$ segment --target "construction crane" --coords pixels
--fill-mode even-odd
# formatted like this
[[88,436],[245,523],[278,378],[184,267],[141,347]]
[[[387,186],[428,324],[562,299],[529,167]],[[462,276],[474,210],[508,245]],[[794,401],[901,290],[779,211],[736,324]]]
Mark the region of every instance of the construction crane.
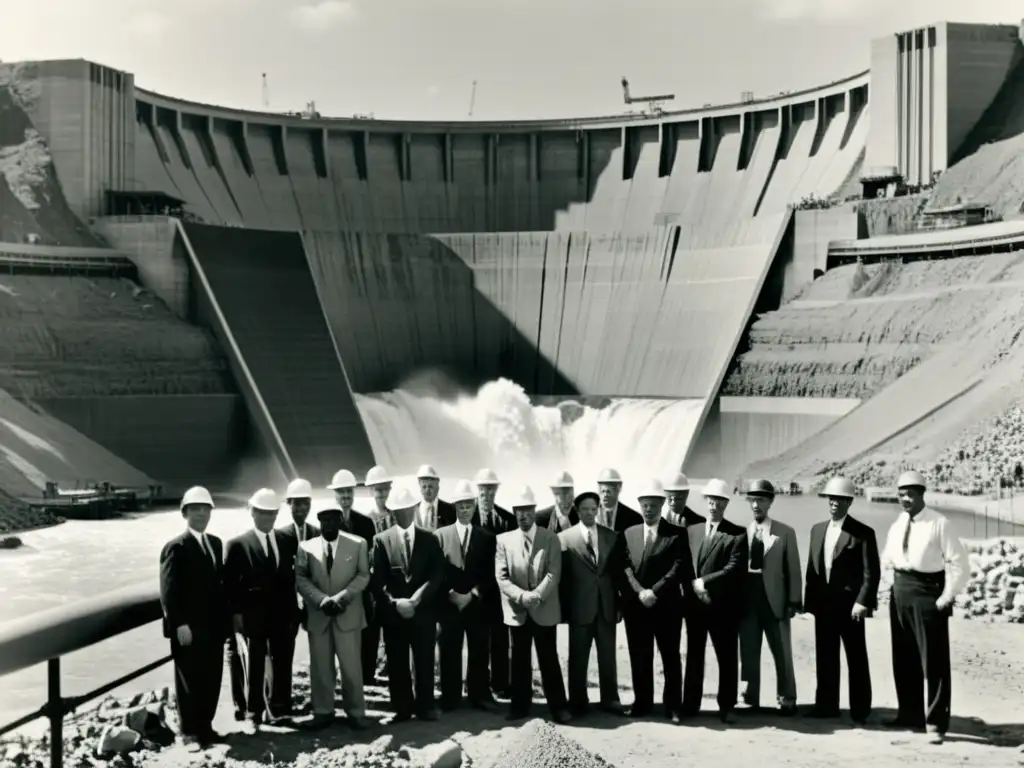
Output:
[[624,95],[624,101],[626,105],[631,105],[637,103],[646,103],[647,107],[646,114],[653,115],[661,115],[664,111],[662,103],[676,99],[674,94],[637,97],[631,96],[630,91],[629,83],[626,77],[622,77],[621,84]]
[[469,118],[472,118],[474,112],[476,91],[477,87],[477,82],[475,79],[472,83],[470,101],[468,115]]
[[269,110],[270,103],[269,102],[269,93],[266,73],[262,73],[262,106],[264,110]]

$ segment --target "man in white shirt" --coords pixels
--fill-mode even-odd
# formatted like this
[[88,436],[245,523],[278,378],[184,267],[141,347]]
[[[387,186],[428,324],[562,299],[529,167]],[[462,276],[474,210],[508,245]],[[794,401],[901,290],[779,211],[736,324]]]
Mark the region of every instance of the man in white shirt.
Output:
[[440,479],[436,470],[430,465],[422,465],[417,472],[417,479],[422,499],[417,508],[415,523],[419,527],[432,532],[440,528],[454,523],[456,518],[455,510],[453,505],[439,498]]
[[623,483],[620,473],[614,468],[604,468],[598,476],[598,486],[601,503],[601,508],[599,512],[598,522],[620,533],[636,525],[640,525],[643,521],[640,513],[619,501],[621,491]]
[[945,517],[926,506],[924,500],[926,481],[918,471],[902,473],[898,482],[899,503],[903,510],[891,527],[883,550],[882,561],[893,568],[895,573],[890,604],[894,678],[898,700],[898,715],[889,726],[916,729],[926,725],[932,743],[941,743],[949,726],[951,698],[951,671],[948,623],[956,596],[965,588],[970,574],[967,552]]

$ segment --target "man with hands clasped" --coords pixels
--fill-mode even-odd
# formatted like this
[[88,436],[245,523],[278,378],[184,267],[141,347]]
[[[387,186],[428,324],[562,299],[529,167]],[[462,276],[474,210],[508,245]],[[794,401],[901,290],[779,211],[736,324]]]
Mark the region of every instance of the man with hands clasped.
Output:
[[341,531],[343,511],[334,504],[317,512],[322,535],[299,544],[294,568],[296,587],[308,608],[307,633],[310,649],[311,696],[313,709],[313,726],[322,726],[332,722],[334,715],[335,657],[340,668],[344,707],[351,727],[362,730],[365,726],[365,707],[361,655],[361,632],[367,625],[362,596],[370,581],[369,559],[365,539]]

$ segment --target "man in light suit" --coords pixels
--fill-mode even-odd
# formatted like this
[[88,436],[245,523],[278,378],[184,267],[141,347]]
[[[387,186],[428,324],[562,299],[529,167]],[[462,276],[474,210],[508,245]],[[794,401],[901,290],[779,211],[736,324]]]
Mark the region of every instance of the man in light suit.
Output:
[[560,601],[563,611],[563,619],[569,626],[569,648],[568,675],[570,708],[574,714],[584,714],[589,708],[587,688],[589,661],[592,647],[596,642],[601,701],[601,709],[613,714],[621,714],[622,708],[619,700],[616,658],[616,626],[619,620],[618,599],[616,581],[618,550],[616,531],[596,523],[600,501],[598,494],[586,491],[570,502],[579,517],[579,523],[559,534],[562,551],[562,577],[560,581]]
[[757,479],[751,482],[746,495],[753,513],[753,520],[748,527],[747,597],[740,623],[741,680],[745,686],[740,698],[754,710],[760,709],[760,661],[762,637],[766,637],[775,664],[777,681],[777,697],[780,713],[789,716],[796,714],[796,684],[793,659],[790,621],[802,608],[802,574],[796,534],[792,527],[767,517],[776,493],[770,481]]
[[543,690],[554,720],[560,724],[570,721],[561,669],[557,653],[556,632],[561,615],[558,587],[561,573],[561,546],[557,536],[549,530],[538,527],[535,522],[536,503],[532,490],[524,485],[516,495],[512,505],[518,528],[498,536],[496,543],[495,570],[505,623],[510,626],[512,651],[511,668],[512,685],[509,720],[527,718],[532,700],[532,647],[536,648]]
[[369,556],[364,538],[341,531],[343,512],[338,506],[332,505],[318,512],[322,536],[301,542],[296,556],[295,569],[296,586],[307,607],[307,635],[309,640],[311,689],[314,727],[324,726],[334,719],[335,657],[340,668],[344,707],[351,727],[365,729],[365,707],[361,658],[361,633],[366,624],[362,594],[370,582]]

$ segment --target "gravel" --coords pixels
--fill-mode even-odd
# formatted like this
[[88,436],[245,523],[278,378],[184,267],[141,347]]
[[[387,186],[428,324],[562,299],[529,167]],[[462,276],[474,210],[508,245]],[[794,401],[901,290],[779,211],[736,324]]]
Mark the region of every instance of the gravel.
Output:
[[521,727],[508,748],[493,764],[493,768],[614,768],[611,764],[599,756],[587,750],[578,742],[567,737],[551,724],[546,721],[535,719]]

